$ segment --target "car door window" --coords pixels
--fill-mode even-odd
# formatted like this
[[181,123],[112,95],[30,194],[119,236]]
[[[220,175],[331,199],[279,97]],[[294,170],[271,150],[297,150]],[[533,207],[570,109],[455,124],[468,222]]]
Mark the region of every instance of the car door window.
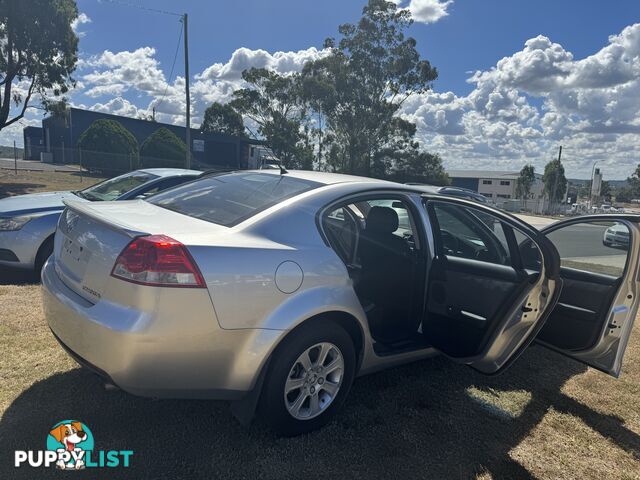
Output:
[[626,265],[630,238],[630,229],[621,222],[584,222],[569,225],[550,232],[547,236],[559,252],[562,267],[573,269],[595,274],[600,274],[618,278],[622,276]]
[[440,238],[440,245],[445,255],[484,261],[504,265],[511,264],[509,250],[503,224],[497,219],[489,214],[458,205],[453,205],[434,201],[433,208],[438,224],[437,234]]
[[547,346],[557,349],[577,360],[617,377],[621,372],[622,360],[638,307],[638,247],[640,232],[636,217],[606,219],[585,217],[562,221],[542,230],[558,251],[561,264],[562,291],[558,302],[538,336],[538,340]]
[[406,205],[401,201],[393,199],[374,199],[367,201],[365,206],[367,211],[376,206],[381,207],[385,207],[393,209],[396,213],[398,217],[398,228],[392,233],[404,239],[414,239],[414,234],[413,227],[409,211]]
[[345,205],[330,211],[326,214],[323,220],[323,226],[328,238],[329,242],[338,255],[345,264],[349,265],[353,263],[355,254],[358,230],[353,215]]

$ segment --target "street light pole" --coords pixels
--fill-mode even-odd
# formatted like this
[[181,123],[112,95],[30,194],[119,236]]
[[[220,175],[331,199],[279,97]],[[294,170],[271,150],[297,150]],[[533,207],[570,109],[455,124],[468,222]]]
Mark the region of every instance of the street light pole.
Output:
[[591,183],[589,191],[589,212],[591,212],[592,203],[593,199],[593,187],[595,172],[596,167],[599,161],[595,161],[592,167],[591,179]]
[[191,152],[190,111],[189,69],[188,42],[188,17],[186,12],[183,16],[184,40],[184,52],[185,74],[185,84],[186,106],[186,151],[185,168],[190,169],[191,167]]

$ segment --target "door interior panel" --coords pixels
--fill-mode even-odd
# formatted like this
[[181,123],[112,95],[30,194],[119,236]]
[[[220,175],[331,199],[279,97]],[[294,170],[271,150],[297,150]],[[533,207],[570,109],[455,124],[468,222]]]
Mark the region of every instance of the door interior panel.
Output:
[[435,260],[431,268],[427,305],[427,312],[423,326],[423,333],[430,342],[437,343],[439,348],[448,355],[461,357],[476,355],[483,348],[485,337],[492,331],[495,321],[501,319],[505,306],[510,307],[513,299],[517,296],[526,280],[525,276],[519,274],[514,268],[490,263],[454,257]]
[[573,351],[585,350],[594,346],[607,320],[610,306],[620,285],[621,279],[611,276],[563,267],[560,274],[563,279],[563,286],[559,302],[538,336],[541,341],[551,344],[561,349]]

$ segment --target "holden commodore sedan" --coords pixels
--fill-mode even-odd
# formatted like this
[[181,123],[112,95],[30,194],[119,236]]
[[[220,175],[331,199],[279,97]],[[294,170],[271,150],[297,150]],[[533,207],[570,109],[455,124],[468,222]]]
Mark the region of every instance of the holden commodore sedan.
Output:
[[60,191],[29,194],[0,199],[0,266],[7,266],[16,268],[33,270],[38,274],[53,249],[53,237],[58,219],[65,206],[62,201],[69,199],[80,201],[101,201],[124,200],[147,196],[196,178],[203,172],[193,170],[164,168],[133,171],[78,191]]
[[[72,357],[126,392],[142,396],[228,399],[237,418],[249,422],[256,410],[280,434],[295,435],[321,427],[339,411],[356,376],[438,354],[490,375],[506,369],[533,340],[617,377],[637,309],[640,236],[640,215],[595,215],[557,222],[542,233],[515,217],[473,201],[426,192],[423,187],[328,173],[261,170],[208,175],[143,201],[81,202],[68,199],[55,236],[54,253],[43,269],[44,310],[54,337]],[[629,250],[611,249],[601,243],[604,230],[616,224],[630,233]]]

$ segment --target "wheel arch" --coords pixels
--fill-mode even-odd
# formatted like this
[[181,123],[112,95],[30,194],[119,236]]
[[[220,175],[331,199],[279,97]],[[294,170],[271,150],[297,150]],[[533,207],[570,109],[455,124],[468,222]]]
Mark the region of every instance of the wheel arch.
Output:
[[292,328],[284,333],[278,341],[261,366],[251,391],[243,398],[231,403],[231,412],[242,425],[249,425],[253,419],[262,393],[264,381],[272,360],[285,345],[285,341],[295,332],[313,323],[326,322],[333,322],[345,330],[352,340],[356,353],[356,364],[355,368],[356,376],[362,364],[365,348],[365,333],[361,324],[355,316],[348,312],[340,310],[330,310],[312,315],[299,322]]
[[[34,268],[37,269],[39,264],[42,266],[47,259],[42,259],[41,256],[50,242],[53,242],[55,237],[55,232],[47,236],[42,242],[38,248],[36,254],[34,258]],[[53,249],[53,244],[52,247]]]

